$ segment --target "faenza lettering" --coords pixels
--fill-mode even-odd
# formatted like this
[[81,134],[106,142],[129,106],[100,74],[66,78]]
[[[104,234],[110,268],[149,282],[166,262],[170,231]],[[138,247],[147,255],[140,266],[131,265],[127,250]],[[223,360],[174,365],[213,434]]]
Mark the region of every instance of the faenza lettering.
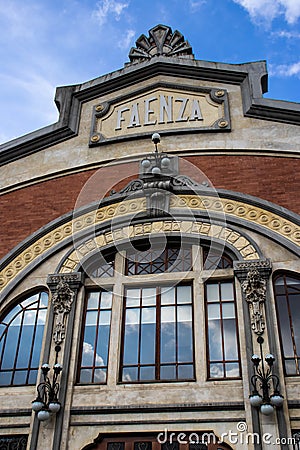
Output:
[[129,129],[143,126],[170,123],[176,122],[175,123],[195,121],[203,121],[199,100],[194,98],[166,96],[161,94],[158,96],[153,96],[139,102],[138,101],[129,106],[124,106],[116,110],[117,114],[115,130],[122,130],[123,127]]

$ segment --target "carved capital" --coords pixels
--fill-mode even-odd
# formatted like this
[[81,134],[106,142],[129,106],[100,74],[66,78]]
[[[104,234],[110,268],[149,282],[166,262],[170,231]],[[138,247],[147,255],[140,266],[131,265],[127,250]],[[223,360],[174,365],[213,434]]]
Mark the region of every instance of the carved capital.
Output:
[[248,304],[251,323],[251,327],[254,333],[258,335],[262,335],[265,328],[265,322],[263,308],[266,298],[267,280],[271,271],[271,263],[269,259],[260,261],[237,263],[234,265],[235,273],[240,281],[244,297]]
[[65,338],[65,324],[67,316],[71,310],[72,306],[77,290],[82,282],[82,273],[77,273],[49,275],[47,282],[52,294],[52,304],[55,320],[53,338],[56,345],[60,345]]

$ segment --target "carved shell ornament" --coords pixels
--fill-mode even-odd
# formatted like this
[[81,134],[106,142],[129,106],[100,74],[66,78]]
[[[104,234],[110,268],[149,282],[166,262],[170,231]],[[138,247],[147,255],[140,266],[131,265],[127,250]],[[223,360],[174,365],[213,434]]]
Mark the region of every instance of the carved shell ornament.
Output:
[[194,59],[192,48],[189,43],[180,32],[176,30],[173,33],[170,27],[163,25],[158,25],[149,30],[149,36],[147,37],[143,34],[136,40],[136,47],[131,48],[129,55],[130,63],[136,63],[141,62],[147,59],[151,59],[152,57],[161,55],[171,57],[176,57]]

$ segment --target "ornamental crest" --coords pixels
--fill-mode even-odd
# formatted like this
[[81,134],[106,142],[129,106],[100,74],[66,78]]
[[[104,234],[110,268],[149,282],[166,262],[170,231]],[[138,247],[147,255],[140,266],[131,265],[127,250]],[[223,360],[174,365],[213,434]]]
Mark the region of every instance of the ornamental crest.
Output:
[[129,55],[130,63],[137,63],[152,58],[152,57],[161,55],[169,57],[176,57],[194,59],[192,48],[187,40],[185,40],[183,35],[176,29],[173,33],[170,27],[163,25],[158,25],[149,30],[149,36],[147,37],[143,34],[137,39],[135,48],[131,48]]

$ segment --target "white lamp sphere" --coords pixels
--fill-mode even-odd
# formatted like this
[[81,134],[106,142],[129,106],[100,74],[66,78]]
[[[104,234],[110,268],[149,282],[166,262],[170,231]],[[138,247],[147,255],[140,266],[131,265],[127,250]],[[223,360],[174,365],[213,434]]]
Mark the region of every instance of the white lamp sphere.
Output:
[[46,421],[47,420],[50,418],[50,413],[46,410],[42,410],[38,412],[37,416],[38,420],[42,421]]
[[262,403],[262,398],[261,396],[257,394],[252,394],[254,395],[250,395],[249,399],[250,403],[253,407],[259,407]]
[[267,415],[271,415],[274,411],[274,409],[272,405],[268,404],[263,404],[262,406],[261,404],[260,410],[262,414]]
[[44,406],[44,403],[39,401],[33,401],[32,404],[32,410],[36,412],[40,411]]
[[167,157],[163,157],[161,161],[161,166],[165,168],[169,167],[170,163],[170,159]]
[[153,167],[151,172],[152,172],[153,175],[157,175],[161,174],[161,169],[159,167],[155,166],[156,167]]
[[50,402],[48,406],[49,410],[53,413],[57,413],[60,410],[61,406],[59,402]]
[[270,400],[272,405],[276,406],[277,407],[281,407],[283,403],[284,399],[282,395],[276,394],[275,394],[271,396]]
[[146,169],[147,169],[149,168],[151,164],[149,160],[148,159],[144,159],[141,163],[142,167]]

